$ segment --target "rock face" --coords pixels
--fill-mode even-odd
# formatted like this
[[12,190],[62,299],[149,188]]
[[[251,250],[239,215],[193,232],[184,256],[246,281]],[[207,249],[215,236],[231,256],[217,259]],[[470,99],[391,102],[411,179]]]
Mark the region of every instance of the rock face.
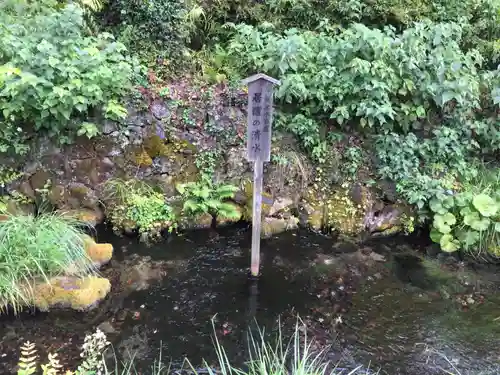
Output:
[[[8,192],[22,194],[28,203],[49,202],[55,209],[73,214],[92,225],[103,221],[102,202],[107,202],[103,187],[105,182],[113,178],[132,179],[148,183],[163,192],[167,200],[176,199],[176,184],[199,180],[202,172],[209,168],[218,182],[234,184],[242,189],[234,199],[243,220],[252,222],[253,180],[252,166],[246,159],[246,146],[243,134],[246,130],[246,92],[228,93],[228,89],[217,88],[207,100],[198,89],[189,88],[188,84],[178,82],[176,87],[169,87],[169,96],[165,100],[155,96],[147,108],[130,104],[124,130],[106,119],[102,137],[92,139],[80,138],[72,146],[60,147],[44,140],[33,146],[30,157],[13,166],[24,173],[23,177],[8,186]],[[378,233],[402,229],[403,210],[383,203],[378,208],[377,194],[368,187],[355,184],[336,186],[332,182],[337,174],[336,167],[315,168],[290,135],[278,134],[272,145],[272,152],[279,160],[266,163],[264,173],[264,185],[262,213],[266,229],[265,236],[297,227],[295,222],[313,229],[356,236],[363,232]],[[207,228],[213,224],[210,216],[184,219],[179,223],[179,229]],[[215,221],[216,225],[223,226],[236,221],[218,217]],[[217,160],[211,159],[216,154]]]

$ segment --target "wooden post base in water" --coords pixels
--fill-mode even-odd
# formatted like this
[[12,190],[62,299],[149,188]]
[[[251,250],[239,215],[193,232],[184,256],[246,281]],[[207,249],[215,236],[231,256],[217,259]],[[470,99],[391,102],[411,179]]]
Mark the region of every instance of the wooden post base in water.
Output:
[[263,174],[263,160],[256,160],[254,163],[254,178],[253,195],[252,230],[251,265],[251,275],[254,277],[258,277],[260,268],[260,251],[261,229],[261,218],[262,196]]

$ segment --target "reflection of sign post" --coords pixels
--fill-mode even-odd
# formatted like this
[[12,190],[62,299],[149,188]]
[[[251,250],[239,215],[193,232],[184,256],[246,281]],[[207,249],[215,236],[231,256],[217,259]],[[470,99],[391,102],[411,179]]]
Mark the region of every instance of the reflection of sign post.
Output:
[[280,83],[279,81],[263,74],[256,74],[242,81],[244,84],[248,84],[248,118],[247,141],[247,161],[254,161],[253,202],[253,210],[251,264],[251,275],[255,277],[259,275],[260,255],[261,221],[262,191],[263,177],[263,165],[264,161],[270,161],[271,139],[271,131],[273,104],[273,86]]

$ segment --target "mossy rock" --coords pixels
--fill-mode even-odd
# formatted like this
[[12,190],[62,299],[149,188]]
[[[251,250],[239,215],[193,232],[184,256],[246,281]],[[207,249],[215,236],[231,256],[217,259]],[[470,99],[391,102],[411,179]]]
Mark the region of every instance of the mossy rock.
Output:
[[146,150],[142,147],[141,147],[132,152],[134,153],[132,155],[132,160],[137,166],[142,167],[147,167],[152,165],[153,161],[151,157]]
[[54,185],[50,190],[47,197],[50,203],[55,207],[60,207],[64,205],[66,196],[65,191],[65,187],[61,185]]
[[84,236],[84,244],[86,253],[96,266],[99,267],[109,262],[112,257],[113,253],[113,248],[112,244],[108,243],[96,243],[94,239],[89,236]]
[[48,282],[44,282],[37,285],[33,288],[34,298],[33,304],[42,311],[48,311],[52,308],[69,308],[80,311],[87,311],[97,306],[100,301],[104,299],[111,289],[111,285],[109,279],[94,276],[90,276],[83,278],[68,276],[51,278]]
[[[253,182],[247,180],[243,185],[242,191],[246,198],[245,202],[245,206],[243,208],[243,212],[242,219],[246,221],[251,222],[253,218]],[[268,216],[270,211],[273,204],[273,199],[272,195],[266,192],[262,192],[262,201],[261,212],[262,218]]]
[[46,186],[47,182],[52,180],[52,176],[48,171],[42,170],[37,170],[30,178],[30,183],[33,190],[42,189]]
[[201,214],[194,217],[182,217],[179,221],[179,229],[184,230],[203,229],[207,229],[211,228],[213,219],[212,215],[205,213],[206,214]]
[[306,223],[314,230],[322,230],[338,232],[343,235],[352,236],[356,236],[363,232],[365,224],[364,223],[365,214],[369,205],[369,195],[367,191],[363,191],[362,196],[362,201],[356,203],[351,197],[350,191],[344,187],[337,187],[329,192],[322,194],[312,188],[306,193],[302,206],[307,213]]
[[287,218],[279,218],[267,217],[263,220],[262,224],[261,233],[261,238],[268,238],[286,231],[291,230],[297,229],[299,220],[295,217],[291,216],[293,217]]
[[145,150],[151,158],[162,156],[170,157],[176,154],[193,154],[197,152],[197,147],[185,140],[172,140],[166,141],[157,135],[152,135],[144,140],[143,145]]

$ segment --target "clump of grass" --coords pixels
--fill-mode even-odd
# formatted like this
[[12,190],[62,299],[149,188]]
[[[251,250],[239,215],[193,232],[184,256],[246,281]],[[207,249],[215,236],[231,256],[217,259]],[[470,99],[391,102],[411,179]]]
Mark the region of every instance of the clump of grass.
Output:
[[126,180],[118,178],[108,180],[104,184],[102,193],[103,199],[106,204],[117,205],[123,204],[127,201],[127,197],[132,193],[139,195],[148,195],[154,193],[154,189],[147,184],[139,180],[134,179]]
[[[249,330],[248,337],[249,346],[248,351],[249,360],[244,370],[233,365],[227,355],[225,350],[214,333],[214,344],[220,369],[217,373],[224,375],[266,375],[270,374],[277,375],[350,375],[362,373],[361,366],[347,372],[330,363],[326,358],[328,347],[318,351],[314,349],[314,340],[308,340],[306,325],[298,318],[293,335],[288,342],[284,341],[280,325],[277,340],[273,345],[267,341],[263,330],[259,328],[256,335]],[[210,375],[216,375],[215,371],[205,361],[204,366]],[[198,374],[195,368],[187,361],[194,373]],[[212,319],[212,323],[215,333],[215,327]]]
[[39,216],[27,215],[10,215],[6,220],[0,221],[0,310],[4,311],[9,306],[13,308],[14,313],[18,313],[22,306],[31,306],[33,299],[33,288],[36,282],[46,281],[63,273],[70,268],[75,270],[76,275],[81,276],[92,274],[96,271],[92,261],[86,254],[81,223],[74,219],[55,214],[44,214]]

